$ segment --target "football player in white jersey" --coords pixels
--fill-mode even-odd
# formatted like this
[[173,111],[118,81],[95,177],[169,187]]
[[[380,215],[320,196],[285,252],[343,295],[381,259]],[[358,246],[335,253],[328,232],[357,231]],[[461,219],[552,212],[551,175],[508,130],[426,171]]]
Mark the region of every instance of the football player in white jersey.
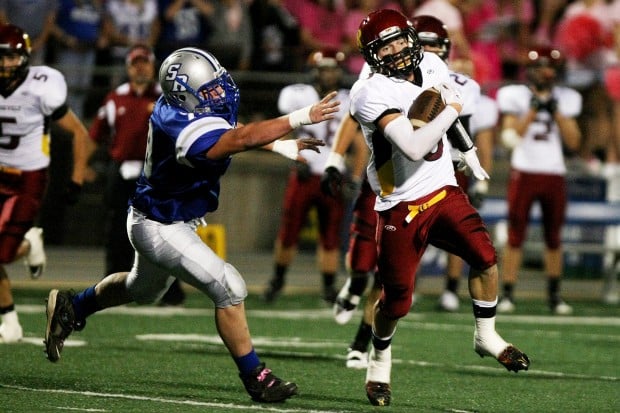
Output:
[[[376,224],[376,214],[374,210],[374,195],[368,186],[363,183],[361,193],[356,201],[354,209],[354,220],[351,226],[351,237],[347,259],[347,265],[350,275],[340,292],[334,305],[334,318],[341,325],[349,321],[366,287],[368,276],[373,273],[376,262],[376,253],[372,250],[374,243],[374,228]],[[460,88],[465,98],[459,120],[475,132],[477,147],[479,142],[485,150],[478,150],[484,169],[488,171],[491,167],[493,134],[486,133],[491,128],[497,123],[497,110],[491,110],[486,99],[481,106],[480,86],[471,77],[450,69],[450,78],[456,88]],[[346,359],[346,366],[350,368],[367,368],[367,351],[371,337],[372,309],[381,289],[376,280],[364,305],[364,312],[354,339],[349,347]],[[421,15],[413,18],[412,22],[424,51],[436,54],[445,61],[448,57],[450,50],[450,42],[447,31],[440,20],[432,16]],[[460,304],[456,291],[463,266],[461,258],[449,254],[447,291],[442,294],[439,301],[440,308],[455,312]],[[352,130],[352,133],[341,132],[334,143],[332,159],[339,155],[343,155],[354,136],[353,127],[343,127],[341,131]],[[457,168],[460,152],[452,148],[453,161],[458,184],[466,193],[469,186],[468,176]],[[474,187],[481,191],[485,190],[478,183],[486,184],[487,180],[476,180]],[[326,170],[326,179],[334,173],[329,170],[334,166],[328,164]],[[368,77],[367,71],[363,70],[359,78]],[[478,132],[484,132],[484,136],[478,136]],[[470,200],[476,196],[472,193]]]
[[[281,90],[278,100],[278,108],[281,113],[288,114],[318,100],[318,97],[334,90],[338,92],[336,99],[341,102],[341,109],[332,120],[318,125],[308,125],[301,127],[294,132],[297,137],[308,136],[323,140],[326,145],[320,153],[312,152],[305,153],[302,161],[295,162],[295,166],[291,171],[285,190],[280,226],[274,245],[274,273],[263,294],[264,300],[269,303],[273,302],[281,292],[285,284],[286,274],[296,255],[299,235],[311,209],[315,208],[317,213],[319,238],[317,248],[317,261],[322,278],[323,300],[330,304],[334,302],[336,295],[335,280],[340,261],[340,256],[342,225],[345,215],[346,200],[343,196],[333,197],[323,194],[320,187],[321,178],[337,128],[349,105],[348,89],[343,88],[341,84],[343,72],[344,53],[327,49],[313,52],[308,57],[308,65],[312,72],[313,84],[298,83],[286,86]],[[360,171],[365,167],[367,158],[366,146],[363,141],[352,152],[354,158],[353,163]]]
[[526,72],[527,84],[504,86],[498,90],[497,101],[502,114],[501,139],[503,144],[511,150],[511,172],[507,191],[508,211],[508,242],[503,254],[503,296],[498,307],[499,312],[511,312],[515,310],[513,291],[522,259],[522,247],[529,221],[530,209],[535,202],[540,202],[545,245],[544,258],[544,268],[548,283],[548,303],[552,313],[562,315],[572,313],[572,307],[564,302],[559,293],[563,267],[563,257],[561,245],[561,229],[564,223],[567,199],[565,173],[564,150],[575,151],[579,148],[582,136],[576,118],[582,111],[582,97],[577,91],[557,84],[557,77],[562,68],[564,61],[559,50],[540,46],[529,51]]
[[40,210],[46,188],[48,184],[48,169],[50,162],[50,121],[55,123],[61,128],[73,134],[73,171],[67,191],[67,201],[74,202],[83,182],[86,165],[88,134],[86,128],[66,104],[67,87],[63,74],[47,66],[30,66],[29,61],[31,48],[28,34],[14,24],[0,25],[0,217],[0,300],[0,342],[14,342],[20,340],[23,334],[15,309],[9,280],[4,265],[23,257],[31,276],[35,279],[41,275],[46,262],[41,229],[33,226]]
[[[369,356],[365,387],[368,400],[374,405],[388,405],[391,401],[391,343],[399,319],[410,311],[416,271],[426,247],[431,244],[461,257],[470,265],[469,286],[475,319],[474,350],[481,356],[492,356],[509,370],[517,372],[529,368],[529,358],[514,346],[508,343],[495,331],[498,273],[496,252],[484,223],[456,181],[447,139],[460,151],[462,159],[478,179],[488,179],[486,171],[481,167],[471,140],[457,121],[463,102],[460,92],[451,85],[447,66],[437,55],[423,52],[416,32],[405,16],[393,10],[380,10],[369,14],[360,24],[358,39],[360,50],[374,72],[369,78],[357,80],[350,92],[352,116],[358,121],[370,150],[370,157],[367,173],[370,185],[376,195],[375,209],[378,214],[376,242],[378,250],[377,275],[382,287],[382,294],[376,305],[372,329],[372,346]],[[415,130],[407,116],[410,107],[424,90],[432,87],[439,89],[446,106],[433,120]]]
[[160,66],[159,80],[163,93],[156,103],[149,121],[149,133],[144,166],[131,201],[127,222],[129,238],[136,252],[132,271],[111,274],[96,284],[76,294],[70,291],[53,289],[48,295],[45,346],[48,359],[57,363],[65,340],[73,331],[83,329],[88,316],[103,309],[133,302],[152,303],[163,295],[176,277],[206,294],[214,304],[216,326],[219,334],[239,370],[239,375],[251,399],[261,402],[282,402],[297,393],[297,384],[278,379],[260,360],[253,347],[245,312],[246,284],[234,266],[224,261],[200,239],[195,230],[206,214],[219,208],[220,178],[227,170],[234,154],[261,146],[296,160],[300,149],[318,150],[323,141],[312,138],[292,140],[277,140],[298,127],[331,120],[339,110],[339,102],[334,100],[336,93],[329,93],[319,101],[277,118],[243,125],[237,124],[239,90],[230,75],[211,53],[195,48],[182,48],[171,53]]

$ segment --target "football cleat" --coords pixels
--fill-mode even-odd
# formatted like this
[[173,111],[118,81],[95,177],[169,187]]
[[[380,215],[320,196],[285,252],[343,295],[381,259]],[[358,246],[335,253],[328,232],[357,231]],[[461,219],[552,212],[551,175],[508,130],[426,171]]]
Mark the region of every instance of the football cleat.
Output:
[[47,322],[44,341],[47,358],[52,362],[57,362],[60,358],[60,354],[64,345],[64,341],[74,330],[79,331],[83,329],[85,325],[85,320],[76,320],[73,307],[72,301],[74,293],[70,291],[60,291],[54,288],[48,295],[46,308]]
[[284,280],[275,278],[273,278],[268,284],[263,294],[263,298],[265,302],[269,303],[273,303],[277,298],[280,294],[284,286]]
[[505,349],[503,350],[497,358],[498,362],[507,368],[508,371],[513,371],[516,373],[521,370],[528,370],[530,363],[530,361],[527,355],[515,347],[510,345]]
[[445,311],[450,312],[454,312],[458,311],[460,303],[459,304],[459,299],[458,295],[451,291],[445,290],[439,298],[438,305],[439,309]]
[[362,352],[357,350],[349,349],[346,358],[346,367],[353,369],[366,369],[368,366],[368,352]]
[[30,248],[28,253],[24,259],[25,264],[30,274],[31,278],[35,279],[40,277],[43,273],[46,263],[46,256],[43,243],[43,229],[38,227],[31,227],[24,236],[24,239],[28,241],[30,245]]
[[512,313],[515,311],[516,307],[514,303],[510,298],[504,297],[498,303],[496,308],[498,313]]
[[261,402],[280,402],[285,400],[292,396],[297,394],[298,388],[296,384],[291,382],[286,382],[280,379],[273,374],[270,369],[266,368],[263,362],[249,374],[245,376],[239,375],[248,393],[254,401]]
[[[511,344],[506,343],[498,334],[495,334],[494,340],[484,340],[476,334],[474,337],[474,350],[480,357],[489,356],[493,357],[508,370],[511,371],[517,372],[521,370],[528,370],[530,363],[528,356]],[[494,350],[498,348],[500,350]]]
[[368,399],[372,405],[377,406],[389,406],[391,402],[391,387],[389,383],[385,383],[370,381],[365,384],[366,392]]
[[572,306],[571,306],[561,299],[560,299],[554,303],[551,303],[550,306],[552,313],[556,315],[569,315],[573,313],[573,309]]
[[336,297],[333,308],[334,319],[338,324],[343,325],[350,321],[360,301],[360,297],[361,296],[349,293],[350,279],[349,277],[346,282]]

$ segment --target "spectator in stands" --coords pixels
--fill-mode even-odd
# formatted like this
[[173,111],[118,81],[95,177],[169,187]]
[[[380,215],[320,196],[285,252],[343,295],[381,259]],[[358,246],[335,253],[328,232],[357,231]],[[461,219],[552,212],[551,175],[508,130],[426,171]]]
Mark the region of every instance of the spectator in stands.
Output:
[[288,71],[301,69],[299,55],[299,24],[297,20],[283,4],[281,0],[254,0],[249,9],[252,22],[253,36],[252,69],[260,71]]
[[299,14],[296,16],[300,24],[300,35],[303,55],[307,57],[312,51],[329,49],[336,50],[343,50],[346,42],[345,37],[346,35],[344,23],[345,12],[344,8],[339,6],[335,0],[309,0],[304,3]]
[[346,69],[350,74],[358,75],[362,69],[365,62],[364,58],[359,51],[357,41],[357,30],[359,26],[359,22],[363,20],[370,12],[380,9],[394,9],[402,12],[399,2],[387,0],[354,0],[350,2],[350,6],[345,15],[344,20],[344,38],[343,51],[347,54]]
[[605,70],[609,67],[618,63],[618,58],[613,48],[613,37],[614,23],[612,10],[609,1],[601,0],[572,1],[566,8],[558,23],[555,35],[555,46],[567,55],[566,76],[567,85],[576,89],[583,95],[583,112],[579,118],[581,128],[588,131],[581,145],[580,155],[587,163],[590,172],[598,174],[605,171],[601,168],[604,163],[614,163],[618,161],[613,140],[612,117],[612,105],[603,81]]
[[101,23],[103,12],[103,0],[95,0],[87,2],[76,0],[60,0],[53,33],[55,41],[55,61],[67,76],[68,94],[68,104],[80,119],[84,115],[84,104],[88,91],[91,87],[93,72],[95,67],[96,49],[102,46]]
[[30,36],[32,47],[29,62],[32,65],[42,65],[46,63],[47,53],[47,44],[53,32],[58,4],[58,0],[33,0],[29,1],[19,0],[0,0],[0,23],[11,23],[23,29]]
[[564,62],[558,50],[543,46],[532,48],[528,54],[527,75],[527,84],[508,85],[499,89],[497,96],[498,105],[502,115],[501,134],[502,143],[512,151],[510,178],[508,184],[508,242],[503,253],[503,296],[497,307],[498,312],[511,312],[515,310],[514,290],[522,260],[522,246],[525,240],[531,208],[535,202],[540,203],[545,245],[544,258],[544,269],[547,280],[548,305],[553,314],[564,315],[572,313],[572,308],[560,297],[560,282],[563,271],[563,254],[561,246],[561,230],[564,223],[567,200],[565,173],[564,150],[577,151],[581,141],[581,134],[576,118],[581,112],[582,97],[576,90],[556,85]]
[[[156,44],[160,31],[157,0],[106,0],[105,5],[105,11],[103,19],[102,32],[106,46],[109,51],[109,56],[102,56],[105,60],[98,63],[107,66],[116,66],[123,69],[125,62],[125,58],[130,48],[136,44],[142,44],[152,47]],[[124,74],[124,70],[120,70],[113,73],[109,80],[109,87],[120,84]]]
[[[465,33],[471,45],[471,56],[476,68],[476,78],[484,89],[493,95],[501,84],[509,80],[513,81],[522,80],[524,59],[530,43],[530,27],[533,23],[535,10],[531,0],[508,1],[481,0],[472,2],[465,7],[460,8],[463,12]],[[477,4],[473,8],[471,3]]]
[[158,0],[158,7],[161,31],[158,40],[155,46],[155,54],[158,59],[162,59],[175,50],[179,48],[188,46],[199,47],[206,45],[212,29],[211,30],[209,19],[215,10],[211,0]]
[[246,70],[250,69],[253,43],[251,18],[250,18],[248,2],[244,0],[220,0],[213,3],[214,10],[211,16],[211,23],[213,30],[208,42],[208,50],[218,57],[218,59],[223,66],[230,70]]

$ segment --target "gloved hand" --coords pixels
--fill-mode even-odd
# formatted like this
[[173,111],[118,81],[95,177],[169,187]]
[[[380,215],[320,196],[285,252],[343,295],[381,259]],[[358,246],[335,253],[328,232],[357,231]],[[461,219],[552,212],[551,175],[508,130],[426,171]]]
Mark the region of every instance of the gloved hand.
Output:
[[536,111],[546,111],[552,115],[557,109],[557,101],[552,95],[548,100],[543,100],[536,95],[532,95],[530,102],[530,107]]
[[473,206],[477,209],[481,208],[482,204],[488,193],[488,181],[477,180],[470,188],[468,194],[470,202]]
[[436,86],[439,90],[441,94],[443,100],[446,105],[453,104],[457,104],[463,107],[463,99],[461,91],[451,85],[447,83],[442,83]]
[[324,194],[334,197],[338,197],[342,196],[343,190],[343,176],[337,168],[333,166],[328,166],[330,167],[326,168],[321,178],[321,189]]
[[460,160],[457,166],[458,170],[463,172],[469,176],[473,175],[476,179],[481,180],[489,179],[490,178],[488,174],[480,164],[479,160],[476,154],[477,147],[473,147],[472,149],[459,155]]
[[74,205],[78,202],[82,189],[82,185],[79,184],[73,181],[70,181],[67,186],[65,190],[65,200],[68,205]]

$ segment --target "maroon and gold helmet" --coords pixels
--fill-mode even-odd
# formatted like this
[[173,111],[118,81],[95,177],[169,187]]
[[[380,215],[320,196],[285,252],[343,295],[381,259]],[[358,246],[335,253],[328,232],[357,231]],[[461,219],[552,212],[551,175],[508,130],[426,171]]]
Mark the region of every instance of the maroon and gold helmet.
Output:
[[548,90],[556,81],[558,76],[562,75],[564,70],[565,60],[561,52],[554,48],[543,45],[538,45],[531,48],[527,53],[526,74],[528,81],[539,90]]
[[442,50],[434,53],[444,60],[448,59],[450,51],[451,43],[447,29],[444,23],[440,20],[433,16],[427,15],[420,15],[412,18],[412,24],[417,33],[421,45],[439,48]]
[[[11,24],[0,25],[0,91],[6,92],[18,85],[20,81],[24,79],[27,74],[29,61],[31,50],[30,37],[20,28]],[[7,67],[2,61],[4,56],[20,56],[18,65]]]
[[344,63],[346,55],[341,51],[333,49],[324,49],[322,50],[313,51],[308,57],[307,63],[309,67],[315,68],[334,67],[341,67]]
[[[373,70],[387,76],[404,77],[410,75],[418,66],[424,55],[416,32],[411,22],[401,13],[395,10],[383,9],[371,13],[362,21],[358,29],[357,40],[359,49],[367,62]],[[405,38],[408,44],[401,52],[381,58],[378,57],[378,50],[386,44],[401,37]]]

